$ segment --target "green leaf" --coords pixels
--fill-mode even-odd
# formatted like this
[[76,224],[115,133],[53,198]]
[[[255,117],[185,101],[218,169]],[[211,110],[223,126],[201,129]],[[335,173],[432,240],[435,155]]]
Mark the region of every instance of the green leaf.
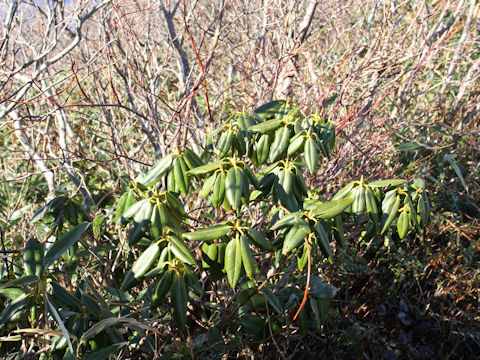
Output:
[[[148,204],[150,203],[150,199],[143,199],[135,203],[132,203],[129,207],[125,207],[124,212],[121,216],[122,219],[129,219],[135,216],[139,213],[142,208],[146,209]],[[144,212],[143,210],[142,215]]]
[[24,214],[30,209],[31,205],[29,204],[15,211],[10,215],[9,219],[9,223],[11,224],[16,222],[16,221],[21,219],[23,214]]
[[344,229],[342,216],[341,215],[337,215],[334,219],[334,237],[337,243],[341,249],[344,249],[345,247]]
[[121,197],[118,200],[116,204],[115,211],[115,218],[116,220],[120,219],[120,218],[123,213],[124,212],[128,197],[129,197],[130,193],[131,192],[125,192],[127,193],[123,193]]
[[66,305],[68,309],[73,311],[80,312],[81,310],[81,304],[79,300],[72,294],[63,287],[53,280],[51,283],[52,289],[52,295],[56,303],[60,302],[61,304]]
[[14,301],[8,304],[4,309],[0,315],[0,327],[10,321],[14,321],[28,305],[31,299],[30,294],[22,295]]
[[131,207],[132,205],[136,203],[135,197],[133,191],[131,190],[123,194],[117,202],[115,210],[116,212],[115,218],[116,220],[122,222],[120,223],[125,223],[127,219],[123,217],[125,211]]
[[44,250],[43,246],[37,239],[32,237],[28,241],[25,247],[23,255],[24,266],[26,275],[35,275],[40,278],[42,276],[44,269]]
[[285,104],[285,100],[275,100],[264,104],[254,110],[254,113],[260,117],[263,120],[275,117],[275,116],[279,110],[280,110],[281,106]]
[[173,271],[166,271],[160,278],[157,283],[155,290],[152,296],[152,301],[150,307],[153,309],[161,305],[165,298],[171,287],[173,276]]
[[19,288],[4,288],[0,289],[0,296],[3,296],[12,300],[15,300],[20,297],[26,295],[25,291]]
[[280,301],[276,295],[271,292],[268,288],[264,288],[261,290],[265,296],[267,300],[269,305],[273,307],[273,308],[277,313],[281,314],[283,311]]
[[266,121],[249,127],[249,130],[253,132],[264,133],[262,134],[267,133],[271,131],[275,131],[277,129],[283,124],[283,120],[277,120],[276,119],[272,120]]
[[302,217],[302,213],[300,211],[296,211],[285,215],[279,219],[276,223],[273,224],[270,228],[271,231],[274,231],[293,226],[294,225],[301,225],[308,226]]
[[169,236],[168,239],[170,246],[170,248],[173,253],[177,258],[183,262],[193,266],[196,266],[195,258],[194,258],[186,244],[179,238],[175,236]]
[[240,320],[241,325],[243,326],[246,332],[250,334],[254,334],[258,332],[263,331],[265,327],[265,320],[258,316],[247,313],[244,313]]
[[170,169],[173,162],[173,154],[168,154],[160,160],[146,173],[142,179],[136,180],[139,182],[148,187],[157,183],[166,172]]
[[37,282],[39,279],[37,276],[33,275],[27,275],[29,276],[24,276],[20,278],[12,280],[0,286],[0,289],[3,289],[17,286],[21,286]]
[[190,241],[204,241],[206,242],[215,240],[224,236],[231,230],[232,226],[224,223],[220,223],[211,226],[207,228],[201,229],[191,232],[182,233],[182,237]]
[[397,230],[400,238],[403,239],[407,233],[409,228],[410,223],[410,219],[409,214],[406,209],[407,208],[404,208],[397,220]]
[[99,307],[98,300],[96,299],[86,293],[82,293],[81,299],[82,303],[86,308],[89,314],[94,316],[92,317],[97,318],[98,318],[102,315],[100,305]]
[[248,234],[250,238],[255,244],[256,245],[263,251],[272,251],[273,247],[269,241],[259,232],[252,228],[248,228]]
[[160,247],[158,242],[155,242],[148,247],[138,258],[133,265],[131,269],[136,279],[140,279],[151,269],[158,258],[160,254]]
[[323,254],[328,260],[331,263],[333,263],[333,255],[330,243],[329,238],[321,222],[317,222],[314,227],[315,232],[317,236],[318,242],[318,244]]
[[247,237],[246,233],[245,235],[241,236],[239,246],[240,244],[240,250],[245,271],[248,277],[253,278],[258,272],[258,267],[256,262],[250,250],[247,238]]
[[392,204],[391,208],[389,209],[389,213],[386,214],[387,218],[385,222],[381,231],[381,234],[383,234],[393,221],[395,217],[396,217],[400,206],[401,200],[400,196],[396,195],[395,198],[394,202]]
[[234,288],[240,277],[242,266],[242,258],[240,244],[240,240],[238,236],[236,238],[231,240],[227,245],[225,252],[225,270],[227,274],[227,278],[229,283],[232,288]]
[[35,223],[39,221],[44,217],[46,213],[57,210],[59,206],[63,206],[63,204],[66,198],[64,195],[55,198],[39,209],[34,215],[30,221],[31,224]]
[[45,293],[45,299],[48,304],[53,315],[59,325],[64,336],[68,344],[70,352],[73,354],[74,352],[73,346],[71,341],[70,339],[70,335],[63,322],[57,310],[53,305],[49,298],[49,297],[47,293]]
[[87,230],[91,223],[89,222],[83,222],[62,236],[55,242],[53,246],[49,248],[45,256],[45,266],[48,267],[51,265],[65,252],[74,244],[78,241],[82,234]]
[[187,293],[184,275],[180,273],[175,272],[173,278],[170,291],[171,299],[171,306],[172,314],[179,328],[182,329],[184,328],[186,322],[187,302]]
[[368,182],[368,186],[373,188],[382,187],[394,186],[398,186],[402,185],[406,183],[406,180],[400,179],[390,179],[388,180],[383,180],[371,182]]
[[293,225],[286,235],[283,245],[282,252],[283,256],[284,255],[291,251],[295,249],[303,243],[306,236],[310,233],[310,229],[307,227],[297,225]]
[[202,166],[187,171],[187,174],[196,175],[201,175],[209,173],[217,169],[222,165],[223,161],[224,160],[220,160],[218,161],[212,162]]
[[358,182],[355,181],[351,182],[341,189],[333,196],[332,200],[336,200],[340,199],[349,198],[349,196],[352,190],[357,183]]
[[187,215],[183,206],[182,202],[175,196],[170,192],[165,193],[165,194],[168,206],[172,213],[181,218],[185,218],[188,216]]
[[342,213],[346,208],[350,206],[353,200],[351,199],[341,199],[339,200],[335,200],[323,203],[324,202],[316,201],[317,202],[311,201],[305,204],[305,209],[313,211],[314,216],[318,217],[322,219],[330,219]]

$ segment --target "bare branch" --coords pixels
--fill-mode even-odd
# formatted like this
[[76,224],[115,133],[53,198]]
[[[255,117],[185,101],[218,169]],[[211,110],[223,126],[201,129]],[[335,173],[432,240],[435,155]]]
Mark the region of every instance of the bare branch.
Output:
[[48,188],[50,193],[54,193],[55,189],[55,185],[54,174],[42,158],[32,146],[26,135],[24,131],[24,127],[19,112],[16,110],[12,110],[9,115],[13,120],[14,129],[17,137],[23,147],[32,158],[37,166],[41,170],[44,177],[47,183]]

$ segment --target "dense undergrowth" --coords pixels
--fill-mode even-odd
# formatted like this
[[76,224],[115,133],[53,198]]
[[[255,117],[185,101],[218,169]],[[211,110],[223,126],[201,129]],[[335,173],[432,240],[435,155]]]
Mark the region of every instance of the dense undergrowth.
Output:
[[[187,4],[139,2],[130,5],[114,1],[69,3],[61,10],[59,1],[44,9],[14,1],[0,9],[6,15],[2,21],[2,64],[0,95],[0,256],[0,358],[62,358],[69,347],[61,321],[72,334],[72,349],[84,338],[80,358],[238,358],[417,359],[475,359],[480,352],[479,282],[480,278],[480,168],[478,4],[474,1],[447,1],[313,2],[276,1]],[[310,193],[300,198],[327,201],[353,180],[404,179],[426,189],[433,216],[424,233],[413,231],[401,240],[393,222],[391,233],[364,234],[365,225],[374,219],[343,214],[345,249],[334,240],[335,225],[328,232],[333,252],[330,264],[328,250],[318,251],[311,263],[311,280],[330,297],[328,311],[308,294],[302,306],[308,267],[296,267],[293,253],[282,259],[250,242],[258,270],[241,268],[241,275],[225,274],[212,263],[207,271],[201,248],[189,243],[188,248],[199,268],[189,265],[190,257],[184,253],[183,265],[172,259],[174,277],[184,271],[189,300],[186,307],[168,294],[154,311],[149,309],[156,278],[122,287],[130,269],[155,236],[141,227],[122,224],[118,203],[122,195],[133,191],[135,196],[166,200],[163,190],[175,192],[187,210],[179,234],[236,217],[228,200],[214,206],[198,197],[208,176],[190,177],[188,191],[169,186],[167,175],[157,186],[160,194],[133,184],[141,173],[169,154],[188,147],[206,163],[218,156],[218,137],[213,141],[214,157],[205,156],[208,132],[229,122],[233,113],[249,114],[260,105],[276,98],[293,98],[306,118],[315,116],[334,125],[335,143],[329,156],[318,148],[320,170],[300,150],[293,174],[303,176]],[[85,227],[72,248],[45,254],[45,259],[33,263],[53,265],[40,271],[43,283],[27,276],[23,260],[29,238],[36,237],[41,244],[52,244],[77,226]],[[262,198],[250,177],[252,194],[249,207],[240,199],[243,215],[279,250],[284,239],[262,221],[271,219],[270,208],[255,201]],[[75,37],[75,15],[84,16],[88,35],[43,73],[36,73],[43,63],[65,49]],[[257,171],[265,170],[248,148],[242,156],[237,138],[231,165],[247,171],[237,156]],[[33,215],[55,197],[69,205],[57,212]],[[295,211],[294,205],[277,195],[265,201]],[[309,322],[291,321],[303,305],[309,312]],[[251,300],[253,284],[270,290],[278,299],[265,291]],[[74,295],[69,305],[55,297],[67,296],[59,287]],[[260,137],[246,141],[256,152]],[[36,309],[26,308],[23,295]],[[298,131],[291,126],[289,139]],[[386,194],[378,194],[379,205]],[[179,318],[179,306],[186,316]]]
[[[479,264],[480,258],[480,210],[477,206],[480,202],[478,137],[467,136],[454,151],[464,155],[457,159],[459,164],[469,164],[461,167],[463,174],[467,174],[468,195],[454,170],[442,161],[443,154],[428,150],[406,153],[405,166],[427,169],[435,219],[428,229],[424,238],[417,238],[409,242],[379,238],[366,242],[358,240],[363,229],[352,226],[347,237],[351,239],[346,253],[341,255],[336,265],[325,270],[324,278],[339,289],[325,324],[320,333],[310,331],[307,339],[298,336],[292,340],[286,337],[282,343],[287,359],[299,356],[338,359],[430,359],[435,358],[462,359],[477,358],[480,340],[479,336],[478,291],[480,284]],[[268,348],[262,355],[269,354],[274,349]],[[402,170],[397,174],[401,176],[409,171]]]

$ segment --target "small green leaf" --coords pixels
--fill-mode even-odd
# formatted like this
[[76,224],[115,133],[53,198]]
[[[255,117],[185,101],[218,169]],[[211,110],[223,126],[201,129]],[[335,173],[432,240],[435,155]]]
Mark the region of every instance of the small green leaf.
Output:
[[269,241],[259,232],[252,228],[248,228],[248,234],[250,238],[260,250],[265,251],[272,251],[273,247]]
[[393,201],[391,208],[389,209],[389,213],[386,214],[387,218],[385,222],[381,231],[382,235],[387,229],[393,221],[395,217],[396,217],[400,206],[401,200],[400,196],[396,195]]
[[204,241],[206,242],[215,240],[224,236],[231,230],[232,226],[224,223],[220,223],[211,226],[207,228],[201,229],[191,232],[182,233],[182,237],[190,241]]
[[124,212],[121,216],[122,219],[129,219],[133,217],[138,213],[139,213],[140,209],[144,208],[149,203],[149,199],[143,199],[135,203],[133,203],[127,207],[125,206]]

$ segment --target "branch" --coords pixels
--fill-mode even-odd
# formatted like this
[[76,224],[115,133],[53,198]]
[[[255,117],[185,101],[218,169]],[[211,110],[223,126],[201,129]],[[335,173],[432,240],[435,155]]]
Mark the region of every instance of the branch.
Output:
[[280,74],[275,87],[275,91],[277,98],[286,98],[290,96],[293,79],[297,74],[296,66],[298,55],[298,49],[304,42],[308,36],[310,26],[312,22],[318,2],[318,0],[311,2],[306,10],[305,14],[299,28],[295,41],[288,51],[290,55]]
[[[82,16],[77,15],[72,17],[77,18],[77,25],[74,32],[76,37],[61,51],[51,58],[40,63],[37,70],[30,76],[30,80],[21,87],[14,98],[7,107],[4,103],[1,107],[0,118],[4,117],[13,110],[40,75],[48,68],[63,58],[73,50],[78,44],[82,38],[82,27],[86,20],[87,20],[97,11],[111,2],[113,0],[105,0],[98,4],[90,11],[86,14]],[[31,64],[35,62],[39,62],[50,53],[53,51],[57,44],[59,38],[55,38],[53,44],[49,49],[33,59],[23,64],[21,67],[6,75],[11,76],[17,73]]]
[[30,143],[23,129],[22,119],[19,114],[17,110],[12,110],[9,114],[13,121],[16,136],[24,148],[31,157],[35,161],[36,165],[40,168],[45,179],[50,193],[54,193],[55,189],[54,174],[41,157],[35,150]]
[[190,68],[187,54],[180,43],[177,36],[174,23],[173,22],[173,18],[179,4],[179,0],[175,5],[173,11],[170,13],[166,10],[163,4],[162,0],[159,0],[159,7],[160,11],[164,18],[167,27],[170,40],[174,47],[177,52],[178,58],[180,63],[179,66],[182,74],[182,78],[184,89],[184,94],[189,94],[191,90],[190,75]]
[[[67,129],[68,123],[63,109],[59,108],[55,111],[55,123],[58,130],[59,138],[59,145],[62,152],[63,161],[62,166],[70,179],[78,188],[83,198],[83,207],[89,213],[91,205],[95,205],[92,197],[89,191],[84,185],[84,181],[79,178],[75,173],[75,169],[72,165],[69,155],[73,153],[67,147]],[[44,90],[45,96],[46,94],[51,101],[57,102],[52,94],[48,90]],[[45,81],[42,81],[42,86],[47,89],[47,85]]]

